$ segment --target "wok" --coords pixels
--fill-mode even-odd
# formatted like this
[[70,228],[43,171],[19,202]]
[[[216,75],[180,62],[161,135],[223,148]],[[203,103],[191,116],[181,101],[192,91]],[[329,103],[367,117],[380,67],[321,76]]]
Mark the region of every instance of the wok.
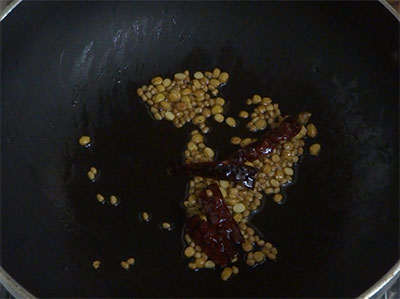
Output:
[[[354,297],[364,292],[388,271],[399,259],[399,196],[398,192],[399,110],[399,23],[380,2],[103,2],[23,1],[1,24],[1,264],[5,271],[35,296],[44,297],[320,297]],[[312,120],[319,129],[318,141],[323,147],[318,159],[305,155],[300,164],[295,184],[287,188],[287,201],[282,205],[274,204],[270,197],[265,197],[263,209],[251,221],[279,249],[279,260],[251,269],[243,265],[240,275],[227,282],[220,281],[220,271],[190,271],[182,254],[182,230],[185,212],[179,205],[185,194],[186,180],[167,176],[166,167],[182,160],[182,152],[192,126],[177,129],[165,121],[154,121],[134,91],[156,75],[171,76],[180,70],[206,70],[218,67],[230,73],[230,81],[222,90],[222,95],[229,103],[228,115],[235,115],[245,107],[245,100],[254,93],[270,97],[279,104],[283,113],[292,114],[304,109],[313,112]],[[230,151],[229,137],[248,134],[245,128],[235,129],[213,123],[207,142],[222,155]],[[118,207],[99,205],[95,199],[96,192],[107,194],[117,193],[122,199]],[[92,184],[85,176],[90,165],[101,169],[101,178]],[[135,268],[125,272],[118,263],[130,256],[137,258]],[[82,148],[77,141],[81,135],[90,135],[95,141],[89,149]],[[147,224],[138,221],[140,211],[150,211],[153,219]],[[166,220],[174,223],[174,231],[162,231],[158,224]],[[103,265],[95,271],[90,264],[98,258]]]

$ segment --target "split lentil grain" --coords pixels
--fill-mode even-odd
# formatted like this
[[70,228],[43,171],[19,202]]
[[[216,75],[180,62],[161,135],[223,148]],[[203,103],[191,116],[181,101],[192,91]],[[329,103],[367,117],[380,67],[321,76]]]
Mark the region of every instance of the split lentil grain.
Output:
[[283,195],[278,193],[276,194],[275,194],[273,198],[274,202],[278,203],[282,201],[283,199]]
[[96,177],[96,176],[93,172],[89,171],[87,173],[87,177],[92,181],[94,181]]
[[162,224],[162,228],[165,230],[171,230],[172,228],[171,224],[167,222],[163,222]]
[[224,120],[225,119],[223,115],[219,113],[217,114],[215,114],[214,117],[215,121],[219,122],[217,123],[222,123]]
[[309,149],[311,155],[317,156],[319,153],[321,149],[321,148],[320,144],[316,143],[316,144],[311,145]]
[[148,222],[150,221],[150,217],[149,213],[145,212],[142,212],[141,217],[143,221]]
[[79,140],[79,144],[82,146],[86,146],[90,145],[91,141],[91,138],[88,136],[81,136]]
[[94,269],[98,269],[100,267],[101,263],[99,260],[94,260],[96,261],[93,261],[92,265]]
[[311,123],[306,126],[307,132],[307,136],[312,137],[310,138],[314,138],[317,134],[317,130],[314,124]]
[[227,267],[226,268],[225,267],[221,273],[221,279],[225,281],[227,281],[231,276],[233,272],[232,269],[233,268]]
[[118,198],[114,195],[111,195],[110,198],[110,204],[116,206],[119,202]]
[[208,269],[212,269],[215,268],[215,263],[211,260],[209,260],[205,262],[204,267]]
[[234,118],[230,117],[228,117],[227,119],[226,117],[226,122],[228,126],[232,127],[236,127],[236,120]]
[[104,196],[100,194],[96,194],[96,198],[98,202],[103,203],[105,202],[105,200]]
[[120,264],[123,269],[128,270],[130,267],[130,265],[125,261],[121,261]]
[[246,111],[243,110],[239,112],[239,117],[245,119],[247,119],[249,117],[249,113]]

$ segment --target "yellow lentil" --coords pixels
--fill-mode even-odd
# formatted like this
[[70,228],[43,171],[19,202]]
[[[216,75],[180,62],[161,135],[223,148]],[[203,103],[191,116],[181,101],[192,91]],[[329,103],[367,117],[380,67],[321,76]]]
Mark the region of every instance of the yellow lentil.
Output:
[[205,259],[201,257],[199,258],[197,258],[195,259],[195,263],[197,268],[203,268],[205,263]]
[[317,143],[312,145],[311,145],[309,149],[311,155],[317,156],[319,153],[321,149],[321,145]]
[[88,173],[87,171],[87,175],[90,180],[94,180],[95,178],[95,174],[93,172],[89,171]]
[[243,110],[239,112],[239,117],[245,119],[249,117],[249,113],[246,111]]
[[224,120],[224,116],[222,114],[218,113],[219,114],[215,114],[214,117],[215,121],[218,121],[216,122],[222,123]]
[[130,266],[126,261],[121,261],[120,264],[123,269],[128,270]]
[[252,103],[255,104],[259,104],[261,101],[262,100],[260,96],[258,95],[254,95],[252,98]]
[[175,119],[175,115],[171,112],[169,111],[165,113],[165,118],[170,121],[173,121]]
[[260,251],[256,251],[254,254],[254,260],[258,263],[262,262],[263,260],[264,262],[265,257],[264,253]]
[[185,79],[186,79],[187,76],[183,73],[176,73],[174,76],[175,79],[179,81],[181,81]]
[[240,144],[241,140],[241,138],[234,136],[236,137],[232,137],[231,139],[231,143],[236,145]]
[[157,85],[162,84],[163,80],[161,77],[156,77],[152,79],[151,82],[153,85]]
[[93,261],[92,265],[94,269],[98,269],[100,267],[101,263],[99,260],[94,260],[96,261]]
[[163,222],[162,224],[162,228],[166,230],[170,230],[171,228],[171,224],[167,222]]
[[194,78],[200,80],[198,79],[202,79],[204,76],[202,72],[199,71],[194,73]]
[[169,87],[170,86],[172,81],[168,78],[167,78],[163,80],[163,84],[165,87]]
[[215,154],[213,150],[211,148],[207,147],[204,149],[204,154],[209,158],[213,158]]
[[222,83],[226,83],[227,82],[229,78],[229,74],[225,72],[223,72],[219,75],[218,80],[221,81]]
[[226,268],[225,267],[221,273],[221,279],[225,281],[226,281],[231,277],[232,273],[233,272],[231,268],[227,267]]
[[311,124],[308,124],[306,128],[307,130],[307,136],[311,137],[312,138],[316,136],[317,134],[317,130],[314,124],[310,123]]
[[223,98],[219,97],[218,96],[215,100],[215,104],[222,106],[225,104],[225,100]]
[[237,213],[241,213],[245,211],[246,207],[241,203],[239,203],[233,206],[233,211]]
[[226,120],[227,125],[229,125],[231,127],[235,127],[236,125],[236,120],[234,118],[230,117],[229,116]]
[[204,265],[204,267],[208,269],[212,269],[215,268],[215,263],[211,260],[207,260]]
[[82,146],[86,146],[90,144],[91,140],[92,139],[88,136],[81,136],[79,140],[79,144]]
[[278,193],[274,195],[273,200],[277,203],[281,202],[283,198],[283,195]]
[[252,143],[252,139],[250,138],[246,138],[242,140],[240,144],[241,147],[244,147]]
[[115,195],[111,195],[110,198],[110,202],[112,205],[116,205],[118,203],[118,199]]
[[217,104],[218,105],[214,105],[211,110],[211,113],[214,115],[223,113],[224,110],[223,110],[222,106]]
[[184,251],[184,255],[189,258],[194,256],[195,252],[196,252],[194,248],[190,246],[186,247]]
[[129,265],[133,265],[135,263],[135,259],[131,257],[132,258],[128,258],[127,261],[127,262]]
[[194,123],[196,124],[200,124],[205,122],[205,117],[203,115],[199,115],[194,118]]
[[103,203],[105,200],[104,196],[100,194],[96,194],[96,200],[97,198],[98,202]]
[[146,222],[150,221],[150,215],[146,212],[142,212],[142,216],[141,214],[143,220]]
[[233,216],[233,217],[236,222],[240,222],[243,218],[241,214],[238,213]]
[[234,275],[235,273],[235,275],[239,273],[239,268],[235,266],[232,266],[232,271]]

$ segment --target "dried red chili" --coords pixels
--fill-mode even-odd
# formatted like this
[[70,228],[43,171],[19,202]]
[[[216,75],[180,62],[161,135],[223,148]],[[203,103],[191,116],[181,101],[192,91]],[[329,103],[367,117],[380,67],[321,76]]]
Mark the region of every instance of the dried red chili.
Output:
[[291,139],[299,133],[302,127],[301,121],[299,120],[299,116],[293,116],[287,118],[275,129],[267,132],[259,138],[259,140],[245,147],[240,149],[229,156],[227,160],[210,162],[195,163],[184,165],[176,165],[170,169],[170,173],[176,175],[181,175],[183,174],[192,176],[196,175],[199,176],[232,181],[241,183],[248,188],[253,189],[255,181],[255,176],[259,169],[250,166],[244,165],[244,162],[249,161],[253,161],[272,152],[281,141]]
[[297,135],[300,131],[302,127],[299,121],[298,116],[293,116],[286,119],[280,124],[278,128],[272,130],[267,132],[263,135],[255,142],[245,147],[240,149],[229,156],[229,160],[236,163],[243,163],[247,161],[253,161],[259,158],[259,157],[267,155],[271,153],[281,141],[287,140],[292,138]]
[[207,222],[200,219],[198,214],[187,219],[187,229],[189,234],[194,242],[201,247],[203,251],[209,258],[222,267],[224,267],[230,263],[234,258],[238,256],[238,251],[234,247],[232,243],[226,236],[226,234],[217,231],[214,226]]
[[238,254],[238,249],[234,246],[243,242],[244,240],[239,228],[237,224],[234,220],[229,210],[224,201],[218,185],[214,183],[209,186],[200,193],[199,197],[203,206],[204,213],[208,220],[206,221],[201,220],[199,216],[193,216],[187,219],[187,229],[189,234],[196,244],[200,246],[205,253],[209,257],[215,262],[222,267],[228,265]]
[[218,184],[214,183],[207,187],[207,188],[200,192],[199,197],[203,207],[204,213],[211,224],[217,226],[219,230],[225,231],[229,239],[233,240],[234,244],[239,244],[244,241],[239,228],[232,216],[229,209],[226,205],[224,201],[223,196],[219,188]]
[[255,176],[259,169],[253,167],[225,160],[226,161],[219,161],[196,163],[189,164],[183,165],[177,165],[170,168],[170,173],[174,175],[180,175],[199,176],[217,179],[220,180],[226,180],[230,181],[239,182],[248,188],[253,189],[255,181]]

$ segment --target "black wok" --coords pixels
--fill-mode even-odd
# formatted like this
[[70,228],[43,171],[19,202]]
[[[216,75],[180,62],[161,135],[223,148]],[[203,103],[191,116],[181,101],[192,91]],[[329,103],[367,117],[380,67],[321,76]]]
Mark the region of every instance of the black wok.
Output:
[[[399,23],[379,2],[44,2],[22,2],[1,24],[1,266],[32,294],[42,297],[200,297],[204,296],[248,297],[352,297],[361,294],[390,269],[399,259],[399,196],[398,192],[399,110]],[[154,75],[169,76],[185,69],[192,71],[210,69],[217,66],[231,74],[229,84],[222,89],[222,94],[229,102],[228,114],[233,115],[245,107],[245,99],[255,93],[272,97],[286,114],[309,109],[319,130],[318,142],[323,146],[318,159],[305,155],[300,164],[296,183],[287,189],[288,200],[282,205],[275,205],[270,197],[265,198],[264,209],[251,220],[279,249],[279,260],[253,269],[243,266],[239,275],[227,282],[221,282],[219,271],[190,271],[182,254],[182,232],[184,213],[180,205],[185,193],[186,181],[166,175],[166,167],[181,160],[183,147],[193,126],[188,125],[178,130],[168,123],[154,121],[135,92],[137,87],[148,82]],[[215,123],[207,141],[222,155],[230,150],[229,138],[239,131]],[[122,203],[117,207],[99,205],[94,197],[97,192],[119,194]],[[93,184],[84,176],[90,165],[101,169],[101,178]],[[79,146],[77,140],[83,133],[93,137],[94,145],[87,150]],[[135,268],[127,272],[118,265],[120,261],[131,256],[137,259]],[[147,225],[138,220],[139,211],[152,212],[153,220]],[[164,233],[157,225],[166,219],[174,224],[174,231]],[[95,271],[90,265],[94,259],[102,260],[102,267]]]

